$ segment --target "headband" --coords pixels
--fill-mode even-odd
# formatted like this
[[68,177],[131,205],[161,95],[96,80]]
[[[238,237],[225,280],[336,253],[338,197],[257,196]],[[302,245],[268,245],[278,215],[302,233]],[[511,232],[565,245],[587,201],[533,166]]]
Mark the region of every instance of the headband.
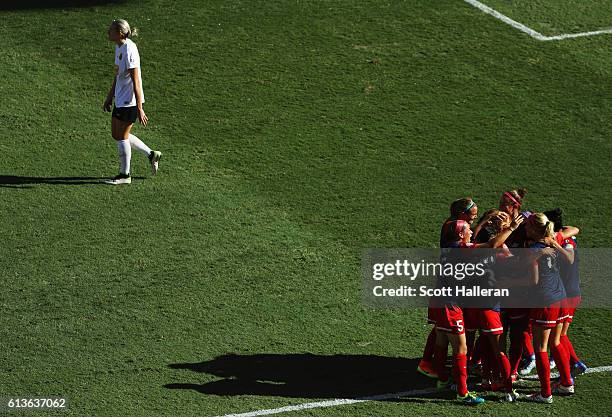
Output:
[[521,203],[516,200],[509,192],[504,192],[503,196],[504,196],[508,198],[513,202],[519,207],[521,206]]
[[475,203],[472,199],[468,204],[466,208],[464,209],[463,213],[467,213],[466,214],[474,207]]

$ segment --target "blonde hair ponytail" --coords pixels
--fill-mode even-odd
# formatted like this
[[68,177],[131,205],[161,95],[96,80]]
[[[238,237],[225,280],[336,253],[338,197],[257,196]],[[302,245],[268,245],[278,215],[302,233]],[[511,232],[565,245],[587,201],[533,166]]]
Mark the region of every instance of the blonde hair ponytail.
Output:
[[115,28],[120,34],[124,38],[134,37],[138,35],[138,28],[131,28],[129,24],[126,20],[122,19],[116,19],[111,22],[111,27]]
[[548,221],[546,225],[545,234],[546,237],[549,237],[554,238],[555,236],[554,226],[554,222],[550,221],[547,219]]
[[550,221],[546,215],[542,213],[533,213],[528,219],[537,234],[537,238],[543,239],[543,238],[548,237],[555,238],[554,223]]

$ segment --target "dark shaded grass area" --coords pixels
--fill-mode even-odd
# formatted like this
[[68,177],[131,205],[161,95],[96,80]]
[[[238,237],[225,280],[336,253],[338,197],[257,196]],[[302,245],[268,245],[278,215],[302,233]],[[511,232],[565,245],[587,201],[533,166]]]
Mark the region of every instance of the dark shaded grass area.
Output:
[[0,3],[0,10],[17,10],[40,9],[68,8],[87,7],[99,6],[120,5],[125,3],[129,0],[5,0]]

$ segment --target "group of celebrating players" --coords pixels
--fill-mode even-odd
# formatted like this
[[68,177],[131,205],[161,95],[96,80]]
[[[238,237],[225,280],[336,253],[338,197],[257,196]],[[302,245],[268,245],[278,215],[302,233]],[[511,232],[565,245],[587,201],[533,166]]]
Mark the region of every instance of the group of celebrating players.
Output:
[[[477,223],[478,207],[471,198],[462,198],[451,203],[449,218],[442,225],[440,240],[441,250],[491,248],[495,249],[495,258],[500,262],[516,256],[527,256],[525,281],[530,288],[530,297],[538,298],[538,308],[511,308],[500,303],[477,309],[454,298],[431,298],[427,320],[435,326],[430,333],[417,371],[436,380],[438,388],[443,389],[451,386],[452,382],[446,367],[448,344],[452,349],[452,377],[459,401],[471,405],[483,404],[485,400],[467,388],[468,369],[482,378],[481,391],[502,391],[505,401],[514,402],[518,396],[512,385],[520,375],[527,375],[536,367],[540,383],[540,392],[528,395],[527,400],[548,404],[553,402],[552,394],[569,395],[574,394],[574,376],[586,371],[586,367],[576,354],[567,333],[576,308],[580,302],[577,241],[579,230],[575,227],[563,225],[561,209],[540,213],[533,213],[522,209],[525,189],[503,192],[498,209],[487,211]],[[551,385],[550,369],[557,366],[560,378]],[[507,338],[510,342],[506,355]],[[526,251],[517,248],[533,248]]]

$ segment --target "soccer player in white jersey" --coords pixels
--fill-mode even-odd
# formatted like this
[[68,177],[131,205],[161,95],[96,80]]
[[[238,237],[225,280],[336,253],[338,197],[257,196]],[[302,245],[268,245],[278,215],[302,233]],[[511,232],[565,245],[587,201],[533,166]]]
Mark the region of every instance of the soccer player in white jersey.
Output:
[[153,176],[158,171],[159,161],[162,156],[161,152],[152,150],[143,142],[130,132],[134,122],[138,119],[142,125],[146,126],[148,119],[143,109],[144,98],[141,74],[139,53],[135,43],[128,38],[133,34],[127,21],[120,19],[112,22],[108,29],[108,39],[116,43],[115,50],[115,62],[116,74],[103,106],[104,111],[111,111],[111,104],[115,103],[112,110],[112,136],[116,140],[120,162],[120,174],[105,182],[112,185],[131,184],[130,168],[131,156],[131,147],[141,152],[148,156]]

